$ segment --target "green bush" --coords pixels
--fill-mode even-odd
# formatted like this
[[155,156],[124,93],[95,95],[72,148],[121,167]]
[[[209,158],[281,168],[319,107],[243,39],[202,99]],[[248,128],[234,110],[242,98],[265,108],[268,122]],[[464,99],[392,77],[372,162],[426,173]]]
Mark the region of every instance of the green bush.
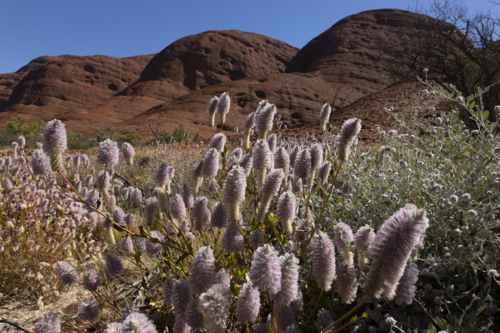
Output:
[[5,146],[16,140],[20,135],[23,135],[28,143],[31,143],[38,140],[39,137],[42,132],[45,125],[45,121],[34,122],[28,125],[27,123],[30,118],[24,115],[19,115],[16,117],[12,117],[10,121],[7,122],[7,126],[0,137],[0,145]]
[[140,135],[135,131],[134,132],[121,136],[118,141],[119,141],[120,145],[124,143],[125,142],[127,142],[133,145],[137,145],[142,139]]
[[70,131],[68,133],[67,144],[69,149],[87,149],[91,148],[95,140],[81,133],[77,132],[77,133]]

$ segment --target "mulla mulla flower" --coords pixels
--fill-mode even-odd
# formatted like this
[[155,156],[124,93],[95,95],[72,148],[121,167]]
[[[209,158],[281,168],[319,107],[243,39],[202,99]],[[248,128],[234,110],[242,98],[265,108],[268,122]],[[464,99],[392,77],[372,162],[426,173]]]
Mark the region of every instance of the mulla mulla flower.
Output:
[[277,138],[276,134],[272,134],[267,138],[267,142],[270,150],[274,155],[276,149],[277,139]]
[[260,294],[258,289],[253,288],[251,283],[245,283],[240,290],[238,296],[235,312],[236,319],[241,323],[245,324],[248,323],[253,323],[256,321],[260,308]]
[[194,198],[193,192],[191,186],[185,183],[184,183],[181,189],[180,194],[181,195],[184,202],[185,207],[188,208],[193,208]]
[[130,143],[126,142],[125,141],[122,145],[121,150],[122,155],[127,165],[132,166],[133,164],[133,157],[135,156],[135,152],[134,148]]
[[243,236],[238,228],[235,224],[236,222],[241,227],[241,220],[237,221],[228,221],[227,227],[222,238],[221,243],[222,247],[226,252],[230,253],[235,252],[242,251],[244,247],[244,240]]
[[271,167],[271,160],[273,157],[268,145],[266,141],[260,138],[255,144],[253,150],[253,157],[252,168],[256,171],[257,175],[256,174],[257,182],[257,188],[260,192],[260,190],[265,180],[267,169]]
[[255,129],[260,139],[266,139],[267,133],[272,130],[273,124],[274,115],[276,114],[276,106],[273,104],[267,103],[264,105],[255,112]]
[[116,142],[109,139],[100,142],[97,154],[97,158],[96,162],[100,165],[104,165],[110,167],[118,164],[119,160],[119,150]]
[[320,180],[320,184],[323,185],[327,182],[330,173],[331,167],[331,163],[327,161],[326,161],[318,168],[317,175]]
[[66,131],[65,126],[60,120],[55,119],[49,121],[46,125],[43,131],[43,151],[50,157],[51,165],[52,170],[56,172],[64,170],[64,166],[63,155],[67,148],[67,135]]
[[226,326],[226,321],[229,315],[230,305],[232,298],[229,294],[229,290],[220,284],[215,284],[200,296],[199,305],[203,312],[205,317],[205,321],[207,325],[208,333],[220,333],[225,332]]
[[194,197],[196,197],[198,192],[199,187],[201,184],[203,178],[202,174],[203,166],[203,161],[201,162],[196,162],[192,165],[191,170],[190,176],[191,178],[191,185],[193,192]]
[[367,252],[367,257],[372,260],[363,288],[366,296],[370,298],[378,298],[383,293],[386,299],[390,300],[394,298],[397,286],[400,279],[403,275],[407,262],[416,246],[420,243],[426,230],[429,226],[429,222],[424,209],[419,209],[415,206],[409,204],[398,211],[382,224],[373,241],[370,245]]
[[336,145],[337,149],[336,154],[340,160],[344,162],[348,160],[350,153],[351,147],[355,139],[361,130],[361,121],[356,118],[352,118],[345,121],[337,138],[337,143]]
[[257,218],[259,222],[264,220],[270,204],[273,197],[278,191],[280,187],[284,177],[284,173],[282,169],[275,169],[269,173],[266,177],[264,184],[262,186],[261,193],[261,197],[260,195],[261,200],[260,205],[258,211]]
[[56,270],[60,279],[62,284],[66,286],[70,285],[75,282],[79,280],[78,274],[74,268],[68,262],[64,261],[59,261],[56,266]]
[[175,194],[171,197],[170,202],[170,210],[173,218],[179,221],[182,221],[186,219],[186,209],[184,201],[180,194]]
[[174,168],[169,166],[165,163],[161,163],[158,167],[155,173],[155,183],[157,187],[167,188],[166,189],[168,194],[172,193],[171,192],[170,187],[171,181],[173,178],[175,173],[175,169]]
[[330,324],[334,322],[333,316],[331,314],[327,309],[322,309],[318,312],[317,319],[317,328],[318,332],[320,332],[324,329],[328,327]]
[[155,326],[144,314],[137,312],[133,312],[123,321],[122,326],[122,333],[156,333],[157,331]]
[[351,304],[355,299],[358,287],[358,282],[356,276],[356,270],[352,261],[341,260],[337,266],[336,270],[338,290],[342,300],[346,304]]
[[222,153],[224,149],[224,145],[225,145],[227,139],[224,133],[218,133],[214,135],[209,145],[209,148],[213,148]]
[[292,223],[293,223],[295,217],[296,203],[296,198],[294,194],[290,191],[286,191],[279,197],[276,210],[276,216],[281,223],[283,230],[285,234],[289,235],[293,233]]
[[418,280],[418,273],[419,271],[417,265],[414,263],[408,263],[405,269],[405,271],[399,282],[396,290],[396,294],[394,299],[396,304],[399,305],[403,304],[408,305],[412,304],[416,291],[416,283]]
[[219,167],[220,153],[217,149],[213,148],[212,148],[207,151],[207,152],[204,158],[202,168],[201,174],[203,177],[212,178],[216,177]]
[[44,315],[44,318],[38,320],[36,324],[35,323],[34,333],[60,333],[61,331],[61,327],[60,318],[56,315],[58,314],[49,313]]
[[192,330],[199,330],[205,327],[205,323],[204,319],[203,314],[199,306],[199,300],[195,299],[192,299],[186,311],[186,320],[187,324],[191,327]]
[[297,154],[295,159],[294,170],[294,180],[302,179],[303,183],[305,184],[311,176],[311,155],[308,149],[301,149]]
[[238,162],[237,164],[243,168],[245,172],[245,175],[248,177],[251,171],[253,160],[253,156],[250,154],[245,154]]
[[163,244],[159,243],[164,241],[164,235],[158,231],[151,231],[149,235],[150,238],[153,238],[158,240],[159,242],[158,243],[150,241],[149,239],[145,241],[146,248],[145,246],[145,251],[148,255],[153,256],[159,254],[162,250],[162,245]]
[[282,169],[285,174],[284,180],[284,184],[286,187],[286,182],[289,174],[290,166],[290,158],[288,153],[284,147],[279,147],[274,154],[274,167],[277,169]]
[[254,286],[263,292],[269,291],[270,295],[276,295],[281,289],[281,283],[282,273],[280,264],[277,253],[271,245],[265,244],[257,249],[254,253],[250,270],[250,278]]
[[205,196],[200,196],[194,202],[191,214],[192,224],[194,230],[201,231],[204,226],[208,224],[208,219],[210,215],[210,212],[208,208],[208,200]]
[[244,131],[243,136],[243,149],[248,150],[250,147],[250,139],[253,129],[255,126],[255,113],[253,112],[247,116],[243,126]]
[[201,294],[209,289],[213,282],[213,278],[215,269],[215,260],[213,252],[210,247],[201,247],[197,252],[192,262],[190,280],[189,278],[190,289],[193,294]]
[[341,222],[334,226],[334,232],[335,244],[343,259],[349,262],[353,262],[353,258],[354,256],[352,252],[351,252],[349,248],[354,240],[354,237],[351,228],[345,223]]
[[131,238],[128,236],[126,236],[122,238],[120,243],[120,247],[122,251],[131,252],[134,250],[133,246],[133,242]]
[[213,128],[215,125],[215,115],[217,110],[216,109],[217,103],[219,98],[216,96],[214,96],[210,101],[207,108],[208,118],[208,122],[210,127]]
[[89,290],[90,291],[95,291],[101,285],[101,281],[98,272],[93,269],[89,269],[84,273],[83,278],[83,282],[85,289]]
[[106,272],[107,272],[109,276],[116,276],[120,275],[123,271],[123,265],[120,259],[115,255],[111,253],[108,253],[105,258],[106,266]]
[[223,228],[227,226],[228,220],[228,213],[226,207],[221,203],[217,203],[219,204],[216,204],[212,211],[210,221],[211,221],[211,225],[212,227]]
[[309,185],[308,183],[309,188],[311,188],[313,183],[316,176],[316,172],[323,162],[324,157],[323,150],[322,146],[319,144],[315,144],[309,148],[309,150],[311,158],[311,175],[309,179]]
[[99,308],[96,302],[97,301],[90,301],[89,303],[83,302],[80,303],[78,307],[78,318],[81,320],[85,320],[92,321],[96,320],[99,315]]
[[357,252],[358,263],[358,267],[361,271],[365,269],[367,264],[366,252],[368,247],[375,237],[375,234],[373,230],[370,226],[364,226],[359,229],[354,236],[354,244],[356,248]]
[[246,179],[246,175],[243,169],[239,166],[234,166],[230,171],[227,176],[225,181],[223,190],[224,198],[224,205],[226,206],[228,213],[229,223],[231,223],[239,218],[239,206],[244,202],[245,198],[245,192],[247,184]]
[[320,117],[320,127],[323,132],[327,131],[330,115],[332,108],[330,104],[329,103],[325,103],[322,108],[320,112],[319,119]]
[[227,114],[229,113],[230,107],[230,98],[227,92],[223,92],[225,93],[222,93],[217,102],[216,109],[216,113],[220,114],[222,126],[225,124]]
[[31,158],[31,164],[34,176],[42,175],[47,177],[51,175],[52,173],[50,158],[40,149],[37,149],[32,153]]
[[282,305],[287,306],[298,297],[299,286],[298,282],[299,276],[299,260],[294,254],[290,253],[285,253],[284,255],[279,257],[281,268],[282,275],[281,282],[281,289],[277,297],[278,302]]
[[329,291],[332,283],[336,276],[335,251],[333,243],[325,233],[318,231],[312,240],[310,246],[312,254],[312,271],[317,283],[318,287],[324,291]]

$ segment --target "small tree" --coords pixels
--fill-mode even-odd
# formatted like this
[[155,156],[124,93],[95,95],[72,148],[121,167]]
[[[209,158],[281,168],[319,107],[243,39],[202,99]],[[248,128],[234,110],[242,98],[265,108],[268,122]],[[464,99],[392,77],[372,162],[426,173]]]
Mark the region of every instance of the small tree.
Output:
[[15,137],[22,135],[26,138],[27,141],[32,141],[38,139],[45,125],[45,121],[34,122],[29,125],[27,123],[30,118],[24,115],[19,115],[16,117],[11,117],[12,121],[7,122],[5,132],[5,134]]

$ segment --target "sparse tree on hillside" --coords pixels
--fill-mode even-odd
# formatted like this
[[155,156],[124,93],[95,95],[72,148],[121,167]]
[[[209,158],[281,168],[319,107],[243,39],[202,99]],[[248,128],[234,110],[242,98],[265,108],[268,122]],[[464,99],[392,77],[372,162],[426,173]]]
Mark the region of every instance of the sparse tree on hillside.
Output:
[[[433,1],[428,10],[416,7],[407,9],[418,14],[424,14],[408,18],[406,24],[408,28],[418,31],[417,38],[409,43],[404,43],[385,45],[382,49],[391,56],[386,65],[394,76],[401,80],[415,79],[416,75],[424,78],[424,69],[428,68],[427,78],[434,81],[450,94],[454,92],[448,84],[454,85],[466,97],[500,81],[500,43],[498,39],[498,26],[500,20],[489,11],[469,14],[468,9],[464,4],[456,0]],[[495,122],[497,115],[493,112],[495,105],[500,104],[500,85],[494,85],[483,96],[483,102],[485,110],[489,110],[490,120]],[[463,119],[469,127],[475,126],[469,118],[466,109],[460,110]],[[498,0],[492,4],[500,5]],[[477,99],[476,104],[482,102]]]

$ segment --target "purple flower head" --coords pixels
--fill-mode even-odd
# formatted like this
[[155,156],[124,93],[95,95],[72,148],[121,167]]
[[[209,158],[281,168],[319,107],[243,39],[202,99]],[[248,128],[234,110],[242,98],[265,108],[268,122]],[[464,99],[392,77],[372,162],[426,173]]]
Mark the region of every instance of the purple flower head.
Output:
[[185,279],[181,279],[173,282],[172,289],[172,293],[171,298],[174,309],[176,316],[181,316],[185,315],[188,306],[192,298],[190,290],[188,281],[184,280]]
[[106,271],[108,275],[112,276],[116,276],[120,275],[123,271],[123,266],[121,261],[116,255],[109,253],[108,253],[105,258],[106,266]]
[[51,164],[50,159],[42,150],[38,149],[32,153],[31,158],[31,163],[33,171],[34,176],[41,175],[48,176],[52,174],[53,172],[51,168]]
[[276,113],[276,108],[274,104],[266,103],[262,108],[257,110],[255,114],[255,127],[256,131],[259,136],[259,138],[264,139],[266,136],[268,131],[271,131],[273,126],[273,120]]
[[246,176],[250,176],[248,175],[250,174],[253,161],[253,156],[250,154],[246,154],[239,160],[238,165],[242,167],[244,170]]
[[228,214],[227,210],[223,204],[222,203],[218,203],[214,208],[212,211],[210,221],[211,221],[211,225],[212,227],[223,228],[227,226],[228,220]]
[[3,182],[3,187],[7,190],[12,190],[13,186],[11,182],[8,178],[4,178],[2,184]]
[[[280,306],[277,304],[279,303],[274,303],[273,310],[275,316],[277,316],[276,321],[276,327],[278,332],[290,332],[286,330],[291,326],[295,326],[295,328],[297,323],[296,323],[292,309],[288,306],[281,306],[281,311],[280,309],[279,311]],[[294,327],[292,327],[293,331]]]
[[235,312],[236,319],[243,324],[249,323],[253,323],[256,321],[260,308],[260,299],[259,290],[252,287],[252,285],[248,283],[245,283],[240,290],[238,296]]
[[281,290],[278,294],[277,299],[280,304],[287,306],[298,297],[299,286],[298,282],[299,274],[299,260],[294,254],[290,253],[285,253],[284,255],[279,257],[279,259],[281,266],[282,277],[281,280]]
[[280,187],[285,175],[282,169],[275,169],[272,171],[266,176],[265,181],[262,187],[262,191],[261,191],[263,196],[271,196],[275,195],[278,191]]
[[296,197],[292,192],[288,191],[285,192],[279,197],[276,210],[276,216],[283,226],[285,234],[290,234],[293,232],[291,223],[292,223],[295,217],[296,205]]
[[142,196],[142,192],[140,189],[136,188],[131,188],[129,196],[129,199],[130,203],[140,204],[141,203],[143,199]]
[[123,326],[122,323],[118,323],[115,322],[107,324],[107,329],[103,332],[106,333],[123,333],[123,329],[122,331]]
[[170,278],[168,278],[164,280],[162,285],[163,289],[162,295],[163,297],[163,303],[168,306],[172,305],[172,289],[174,281]]
[[116,207],[113,212],[113,221],[121,225],[125,225],[125,219],[124,221],[125,215],[124,211],[120,207]]
[[272,153],[269,148],[268,144],[264,139],[260,139],[254,144],[253,155],[253,163],[252,168],[255,170],[262,170],[267,169],[271,167],[271,160],[273,157]]
[[157,331],[155,326],[144,314],[137,312],[133,312],[123,321],[122,326],[122,333],[156,333]]
[[180,191],[180,194],[183,200],[184,204],[186,208],[193,208],[194,198],[193,192],[191,186],[185,183],[184,183]]
[[43,149],[46,154],[52,158],[52,155],[57,152],[62,154],[67,148],[67,136],[65,126],[60,120],[55,119],[49,121],[46,125],[43,131]]
[[230,287],[230,279],[231,279],[228,273],[225,269],[220,269],[215,275],[213,282],[214,286],[215,284],[219,284],[224,287],[222,288],[229,289]]
[[403,275],[400,280],[396,290],[395,301],[397,305],[403,304],[408,305],[412,304],[413,298],[415,297],[416,287],[416,283],[418,280],[418,269],[416,263],[409,263],[406,267]]
[[[161,243],[154,243],[152,242],[148,239],[145,244],[146,245],[145,252],[149,255],[151,256],[159,254],[162,250],[162,245]],[[163,242],[164,240],[164,235],[158,231],[151,231],[149,235],[150,238],[153,238],[158,239],[159,242]]]
[[347,161],[349,157],[351,147],[355,139],[361,130],[361,121],[356,118],[352,118],[345,121],[338,136],[337,141],[337,149],[336,154],[341,161]]
[[214,135],[210,143],[209,148],[213,148],[222,153],[224,149],[224,145],[225,145],[227,139],[224,133],[218,133]]
[[90,301],[89,303],[81,302],[78,307],[78,318],[81,320],[85,320],[92,321],[96,320],[99,314],[99,308],[96,302],[97,301]]
[[358,282],[356,276],[357,271],[352,261],[341,260],[336,269],[338,289],[338,293],[340,294],[342,301],[346,304],[351,304],[355,299],[358,287]]
[[335,253],[334,245],[327,235],[319,230],[312,240],[310,246],[312,253],[312,264],[313,274],[319,288],[325,291],[329,291],[332,283],[336,276]]
[[216,108],[219,97],[215,96],[210,100],[210,101],[207,108],[207,113],[212,114],[216,112]]
[[354,236],[354,243],[357,250],[363,252],[367,250],[369,245],[373,240],[375,238],[375,234],[370,226],[364,226],[359,229],[358,230]]
[[300,150],[300,147],[298,146],[294,146],[289,152],[289,158],[291,166],[294,167],[296,158],[297,155]]
[[238,163],[242,157],[243,156],[243,152],[241,148],[237,148],[233,150],[230,156],[230,157],[229,161],[232,163]]
[[[234,221],[229,221],[226,229],[222,238],[221,243],[224,250],[229,253],[235,252],[242,251],[244,247],[244,240],[243,236],[236,225],[235,225]],[[238,221],[239,225],[241,225],[241,221]]]
[[124,218],[124,220],[127,226],[130,226],[134,224],[135,222],[135,220],[134,215],[133,215],[131,213],[127,214]]
[[163,163],[158,166],[158,167],[155,173],[155,182],[156,186],[161,187],[164,185],[166,185],[170,182],[173,177],[174,169],[166,164],[167,163]]
[[103,170],[101,170],[98,174],[96,184],[99,188],[108,189],[111,187],[111,178],[108,172]]
[[272,134],[268,137],[267,141],[270,151],[274,154],[276,149],[277,139],[276,134]]
[[330,312],[326,309],[322,309],[318,312],[317,321],[317,328],[318,332],[320,332],[334,322],[334,319]]
[[274,167],[277,169],[283,169],[283,172],[284,170],[286,176],[288,175],[290,167],[290,158],[288,153],[284,147],[279,147],[277,151],[275,152],[274,157]]
[[229,112],[230,108],[230,98],[227,92],[225,92],[221,94],[221,95],[218,99],[216,106],[216,113],[221,114],[226,114]]
[[255,114],[256,113],[252,112],[247,117],[244,123],[243,127],[245,131],[246,132],[247,132],[254,128],[255,124]]
[[335,225],[334,232],[335,244],[338,250],[342,256],[344,260],[352,262],[353,258],[352,252],[350,252],[349,248],[351,244],[354,240],[354,237],[351,228],[346,224],[341,222]]
[[146,224],[150,226],[154,224],[154,221],[158,212],[159,208],[159,202],[157,198],[155,197],[151,197],[146,200],[145,204],[144,209]]
[[205,324],[203,314],[199,307],[199,301],[195,299],[193,299],[190,303],[186,311],[186,319],[187,323],[191,328],[193,330],[199,330],[205,327]]
[[323,163],[318,169],[317,175],[320,180],[322,185],[326,183],[328,179],[331,168],[331,163],[327,161]]
[[324,157],[323,150],[323,149],[320,144],[315,144],[309,148],[309,150],[311,158],[311,168],[315,170],[316,169],[318,169],[323,162]]
[[200,297],[199,303],[200,309],[204,312],[208,330],[208,332],[223,332],[226,327],[226,321],[229,315],[230,302],[232,299],[229,294],[229,290],[219,284],[215,284],[204,293]]
[[199,196],[195,201],[192,209],[191,218],[193,221],[193,229],[196,230],[201,231],[204,226],[208,224],[208,219],[210,215],[210,212],[208,208],[208,199],[203,196]]
[[131,166],[133,163],[133,157],[135,156],[135,152],[134,148],[130,143],[126,142],[122,144],[121,151],[123,157],[127,164]]
[[201,173],[203,177],[205,177],[212,178],[217,176],[217,174],[219,167],[220,154],[218,150],[214,148],[210,148],[212,149],[209,149],[204,158],[202,167],[202,171]]
[[89,290],[90,291],[95,291],[101,285],[101,281],[99,275],[96,270],[90,269],[84,273],[83,278],[83,282],[85,289]]
[[277,254],[277,253],[271,245],[265,244],[257,249],[254,253],[251,265],[250,274],[250,278],[254,286],[263,292],[267,291],[272,295],[277,294],[281,289],[281,280],[282,276],[281,267]]
[[213,252],[209,247],[201,247],[197,252],[192,262],[191,270],[191,274],[189,282],[190,286],[190,289],[193,294],[200,294],[200,295],[209,289],[213,282],[213,278],[215,269],[215,261],[214,257]]
[[36,324],[34,329],[34,333],[59,333],[61,332],[61,328],[60,319],[57,315],[58,314],[49,313],[44,315],[44,318],[38,320]]
[[303,179],[303,182],[304,181],[310,177],[311,173],[311,157],[310,152],[306,149],[300,150],[297,154],[294,165],[294,178],[297,179]]
[[64,286],[68,286],[75,282],[79,279],[78,275],[75,269],[68,262],[64,261],[61,261],[57,263],[56,270],[61,281]]
[[26,145],[26,140],[24,136],[25,135],[20,135],[17,140],[17,144],[18,144],[20,149],[24,149],[25,143]]
[[320,126],[322,130],[322,131],[326,131],[327,127],[327,125],[329,122],[330,115],[332,108],[330,104],[329,103],[325,103],[322,108],[320,112],[319,119],[320,117]]
[[229,172],[224,184],[223,190],[224,198],[224,204],[229,205],[238,205],[244,202],[245,198],[245,192],[247,184],[246,179],[246,174],[243,168],[239,166],[234,166]]
[[261,246],[261,245],[265,244],[265,240],[264,236],[260,230],[258,229],[256,229],[252,231],[248,237],[248,241],[254,250]]
[[407,205],[398,211],[382,224],[367,252],[367,256],[372,259],[370,269],[366,277],[366,281],[363,287],[365,294],[369,297],[378,298],[383,292],[386,298],[389,300],[394,298],[397,285],[404,272],[405,267],[412,252],[419,243],[429,225],[429,221],[426,216],[426,211],[413,205]]
[[176,194],[171,197],[170,206],[171,213],[173,218],[178,220],[181,221],[186,219],[186,209],[184,201],[181,195],[180,194]]
[[128,236],[126,236],[121,239],[120,247],[122,251],[131,252],[134,250],[133,243],[132,239]]
[[96,162],[100,165],[104,165],[111,166],[117,165],[119,161],[119,150],[116,142],[109,139],[105,139],[107,140],[101,142],[98,149]]

